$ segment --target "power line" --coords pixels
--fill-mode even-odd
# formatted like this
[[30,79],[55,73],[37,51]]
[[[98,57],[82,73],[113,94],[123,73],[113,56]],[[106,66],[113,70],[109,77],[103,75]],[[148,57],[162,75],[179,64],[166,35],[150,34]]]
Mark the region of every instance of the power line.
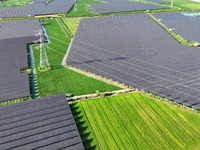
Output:
[[46,70],[50,69],[50,67],[47,55],[45,46],[44,41],[44,37],[43,30],[38,30],[36,34],[36,36],[39,36],[40,37],[39,42],[40,42],[40,46],[37,48],[40,48],[40,68],[41,70],[45,70],[48,69]]

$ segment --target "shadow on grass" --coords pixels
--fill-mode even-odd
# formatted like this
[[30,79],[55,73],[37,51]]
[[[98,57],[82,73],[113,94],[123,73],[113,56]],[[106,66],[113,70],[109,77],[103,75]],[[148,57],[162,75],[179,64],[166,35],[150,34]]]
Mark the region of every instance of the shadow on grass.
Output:
[[85,116],[81,115],[81,111],[77,111],[79,107],[79,105],[77,108],[76,104],[72,104],[70,105],[75,121],[77,126],[82,140],[85,148],[87,150],[94,150],[98,147],[96,146],[91,146],[91,142],[92,143],[94,139],[89,136],[93,133],[89,132],[92,130],[88,128],[91,128],[88,126],[87,125],[88,120],[85,120],[83,119],[87,117],[83,117]]
[[55,65],[51,66],[52,71],[53,70],[56,69],[60,69],[65,68],[61,65]]

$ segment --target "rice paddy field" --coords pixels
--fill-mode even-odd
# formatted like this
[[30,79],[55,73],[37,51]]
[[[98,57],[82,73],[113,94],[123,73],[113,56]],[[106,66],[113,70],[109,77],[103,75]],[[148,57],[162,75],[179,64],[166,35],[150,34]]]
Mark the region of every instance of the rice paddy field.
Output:
[[35,61],[37,76],[37,80],[39,92],[39,96],[41,96],[41,97],[50,95],[64,92],[70,95],[80,95],[94,93],[98,90],[100,92],[116,90],[117,90],[121,89],[117,87],[92,78],[73,71],[63,67],[61,63],[66,52],[69,44],[71,40],[67,31],[70,31],[70,36],[73,31],[73,29],[71,33],[71,29],[65,27],[65,24],[61,21],[63,20],[55,19],[51,19],[47,20],[43,20],[43,22],[48,22],[48,25],[44,25],[50,39],[51,43],[47,44],[46,45],[47,54],[48,58],[51,68],[51,70],[47,71],[39,71],[40,56],[40,52],[36,45],[33,46],[34,57]]
[[133,94],[126,94],[107,98],[103,98],[91,100],[82,101],[75,103],[71,104],[71,108],[78,126],[80,132],[86,149],[110,149],[114,150],[121,149],[131,149],[129,150],[138,149],[188,149],[199,149],[200,145],[200,116],[187,112],[153,100],[149,98],[145,97],[138,93]]

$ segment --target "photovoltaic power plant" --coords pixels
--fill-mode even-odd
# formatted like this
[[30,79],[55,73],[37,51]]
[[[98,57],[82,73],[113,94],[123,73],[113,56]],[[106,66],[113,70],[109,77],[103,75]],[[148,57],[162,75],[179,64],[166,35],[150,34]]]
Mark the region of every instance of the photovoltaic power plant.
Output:
[[160,19],[160,22],[164,24],[167,28],[169,28],[173,29],[172,32],[179,35],[187,41],[189,41],[200,42],[200,17],[198,17],[186,16],[178,12],[175,12],[171,13],[165,13],[153,14],[153,15],[156,19]]
[[171,2],[167,2],[162,0],[144,0],[146,1],[158,4],[162,4],[169,3]]
[[71,9],[76,2],[76,0],[40,0],[33,0],[33,2],[25,6],[21,7],[8,7],[0,8],[0,17],[14,17],[21,16],[38,15],[46,15],[51,14],[66,13]]
[[70,150],[83,150],[84,148],[82,141],[75,122],[69,105],[67,101],[64,93],[58,94],[50,96],[26,101],[14,104],[7,105],[5,106],[1,106],[0,113],[0,149],[3,150],[7,149],[24,150],[28,149],[49,150],[65,149]]
[[92,4],[90,4],[89,8],[93,9],[91,10],[90,11],[101,14],[108,13],[121,12],[138,11],[147,10],[164,9],[169,8],[167,7],[166,7],[155,5],[143,3],[127,1],[125,0],[103,0],[104,3]]
[[0,22],[1,29],[0,27],[0,73],[1,71],[0,78],[0,101],[5,101],[30,96],[29,80],[29,76],[27,72],[23,72],[23,73],[19,70],[22,68],[28,68],[28,54],[27,45],[28,43],[32,43],[39,38],[34,35],[34,31],[41,29],[41,26],[39,20],[23,20],[25,21],[20,21]]
[[117,81],[146,91],[168,99],[196,109],[200,109],[200,77],[199,72],[200,57],[199,48],[196,48],[183,45],[179,43],[153,20],[147,14],[133,14],[129,15],[114,16],[94,18],[82,19],[79,25],[66,61],[66,63],[76,67]]

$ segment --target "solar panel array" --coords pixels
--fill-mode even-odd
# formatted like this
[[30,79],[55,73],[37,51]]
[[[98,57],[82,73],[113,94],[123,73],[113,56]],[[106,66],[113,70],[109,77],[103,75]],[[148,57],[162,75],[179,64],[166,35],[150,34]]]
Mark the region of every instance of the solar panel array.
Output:
[[22,102],[19,103],[2,106],[0,110],[0,144],[1,150],[10,149],[20,150],[31,149],[38,149],[43,150],[51,149],[55,150],[57,149],[78,150],[83,150],[84,148],[83,144],[71,111],[69,105],[67,101],[64,93],[50,96]]
[[10,7],[0,8],[0,17],[13,17],[20,16],[37,15],[44,15],[51,14],[66,13],[69,11],[76,2],[76,0],[52,0],[54,1],[46,0],[35,0],[34,2],[22,7]]
[[185,46],[180,44],[147,15],[145,14],[135,14],[127,15],[82,19],[78,27],[77,31],[67,58],[66,63],[85,70],[117,81],[158,95],[182,104],[193,107],[195,109],[200,109],[200,77],[199,72],[200,57],[199,48]]
[[27,68],[28,66],[27,43],[32,43],[39,38],[35,36],[34,35],[34,30],[38,30],[42,28],[41,27],[39,20],[27,20],[25,21],[0,22],[0,27],[1,25],[0,32],[0,101],[4,101],[19,98],[30,96],[29,80],[29,76],[27,72],[22,73],[20,72],[20,68]]
[[146,1],[155,3],[160,4],[164,4],[169,3],[171,2],[168,2],[160,0],[144,0]]
[[154,17],[158,19],[163,19],[160,22],[164,24],[164,25],[169,28],[173,28],[175,29],[171,31],[181,36],[182,37],[187,41],[191,41],[200,42],[200,17],[196,17],[186,16],[182,14],[177,12],[172,12],[174,13],[167,13],[153,14]]
[[105,3],[90,4],[89,8],[94,9],[90,11],[101,14],[106,13],[123,12],[136,11],[147,10],[162,9],[166,9],[167,7],[160,6],[156,5],[146,4],[147,3],[132,2],[124,0],[104,0]]

